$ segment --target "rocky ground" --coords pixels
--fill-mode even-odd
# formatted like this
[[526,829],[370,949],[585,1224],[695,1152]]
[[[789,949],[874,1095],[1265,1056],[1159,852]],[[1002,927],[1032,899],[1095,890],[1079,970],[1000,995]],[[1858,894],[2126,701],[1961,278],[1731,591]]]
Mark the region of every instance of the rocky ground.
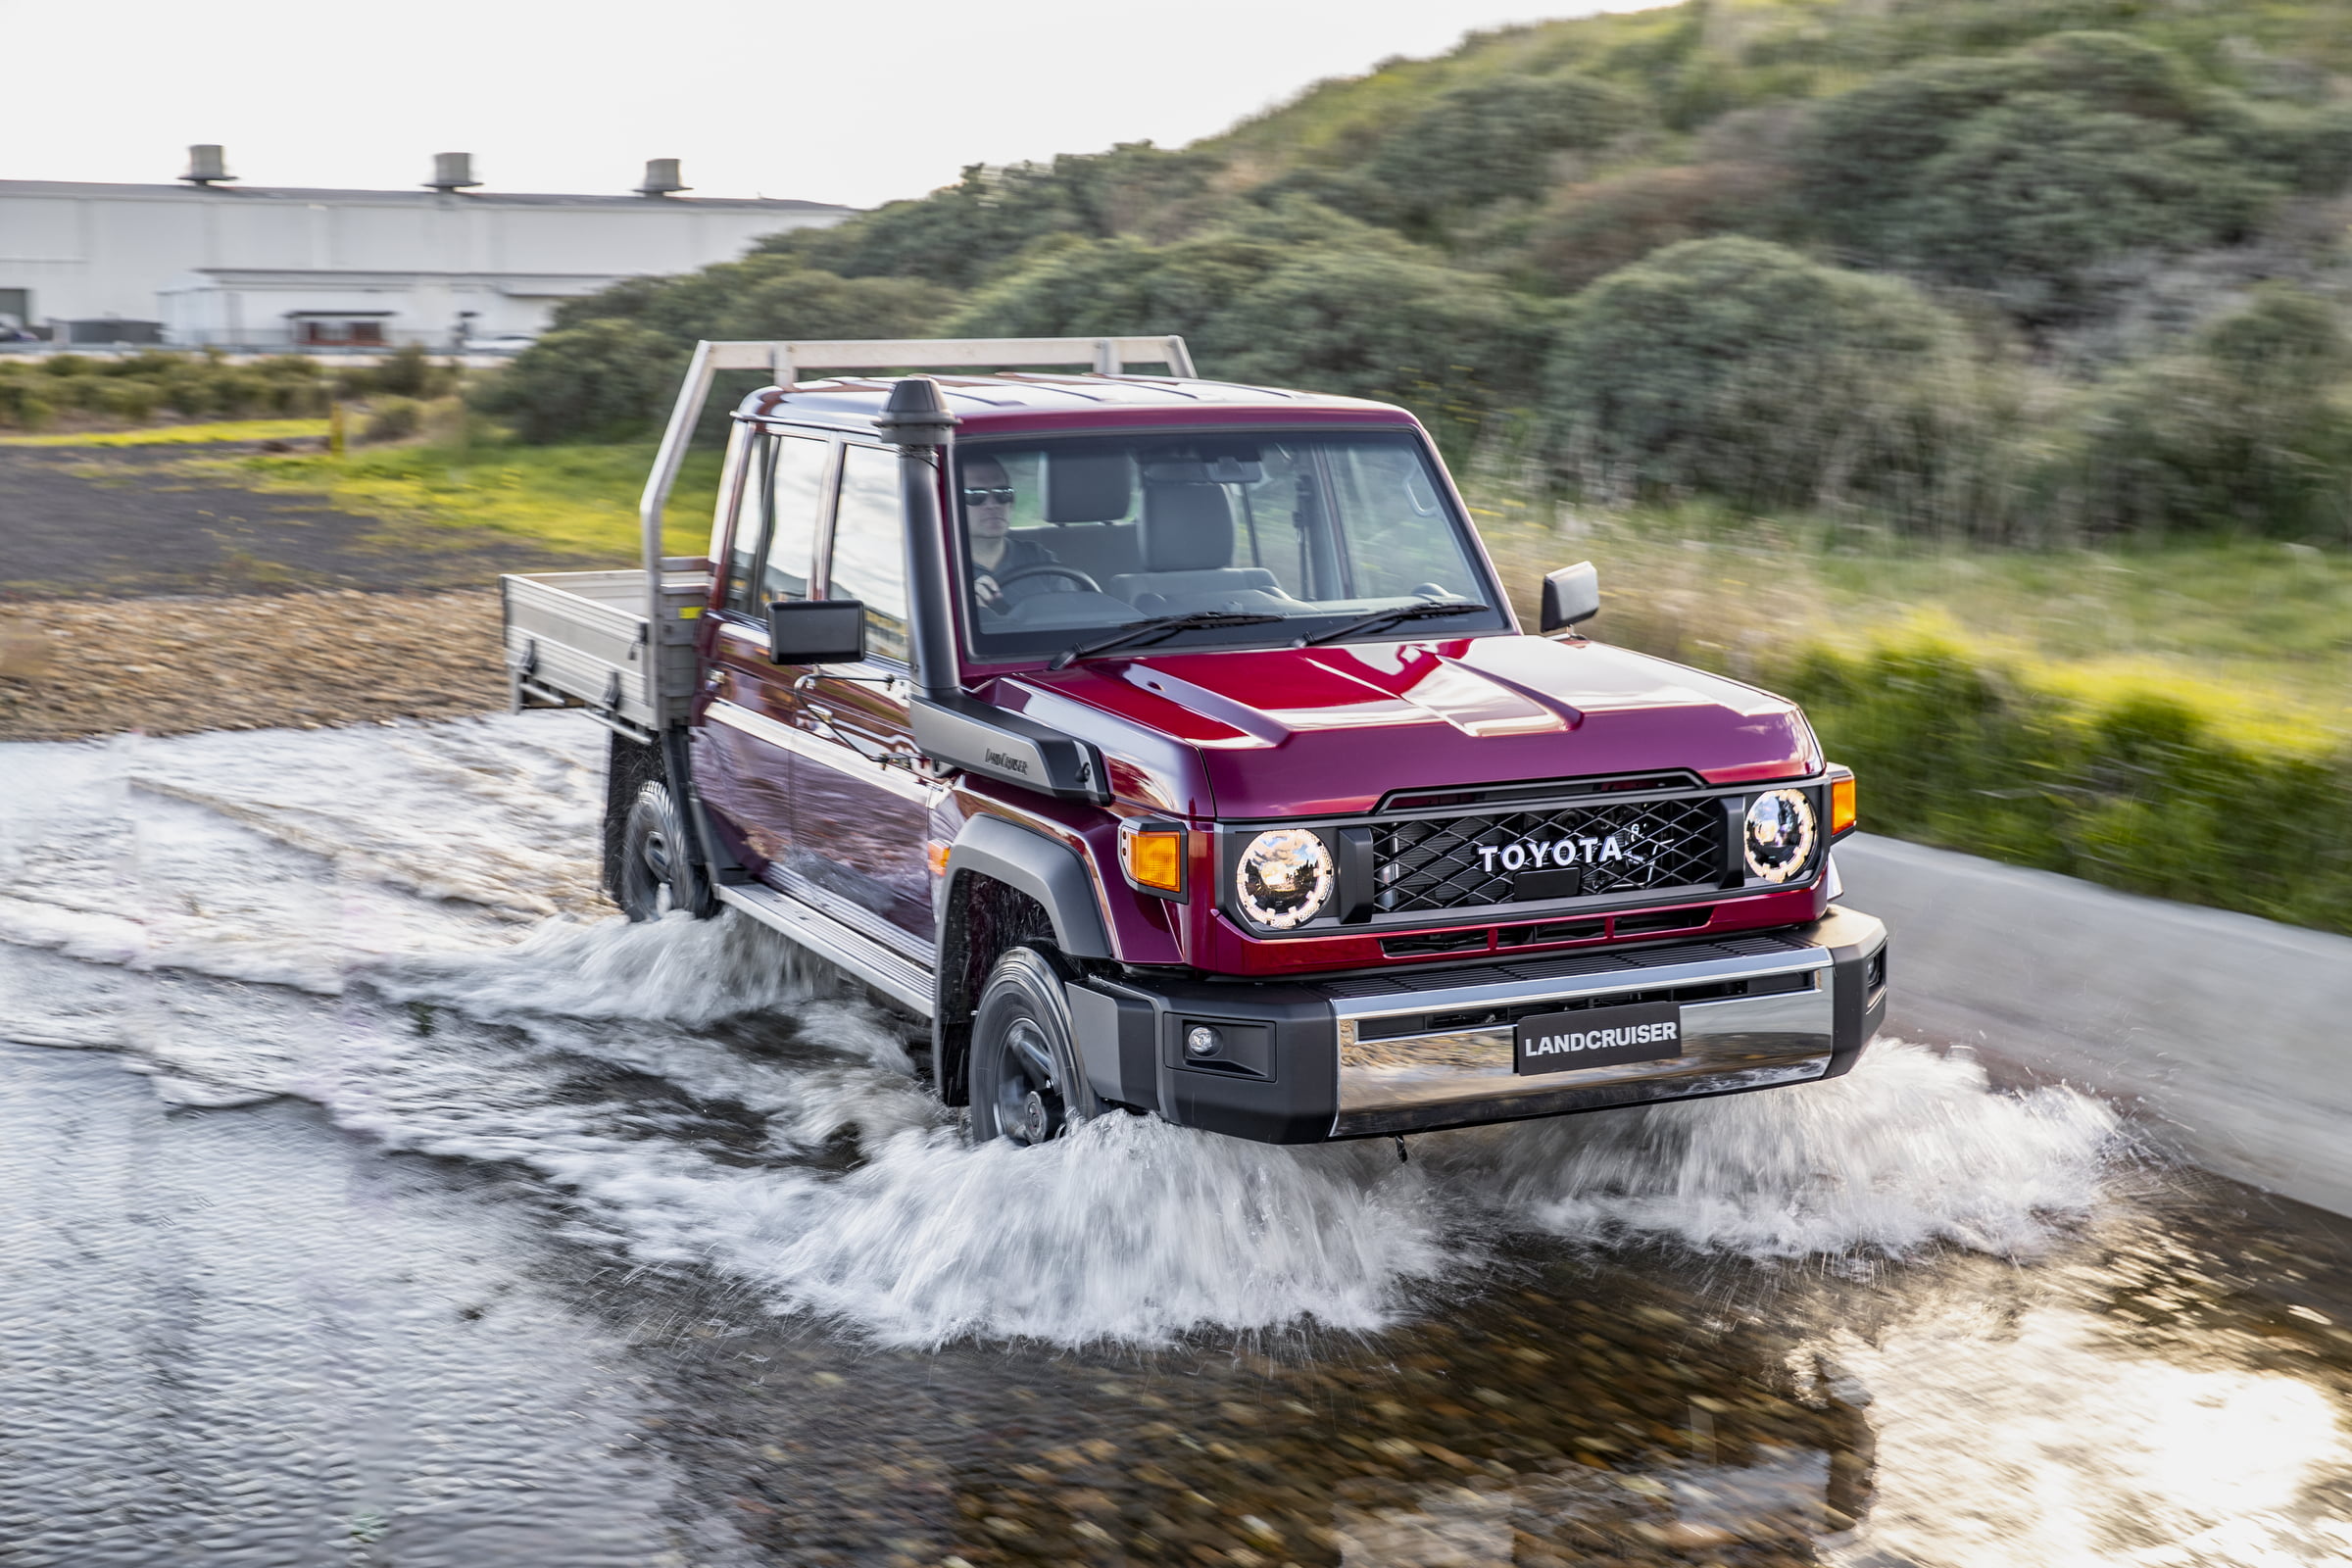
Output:
[[338,512],[314,497],[255,494],[190,466],[184,450],[0,447],[0,740],[60,740],[132,731],[161,734],[212,729],[320,725],[401,717],[443,717],[497,710],[506,703],[495,583],[498,572],[582,564],[505,534]]

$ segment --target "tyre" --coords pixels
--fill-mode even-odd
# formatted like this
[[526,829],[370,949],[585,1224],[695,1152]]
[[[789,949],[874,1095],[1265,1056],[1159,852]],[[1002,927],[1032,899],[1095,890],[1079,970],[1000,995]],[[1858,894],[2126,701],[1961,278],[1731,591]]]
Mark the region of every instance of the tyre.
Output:
[[702,919],[714,912],[715,903],[700,867],[695,863],[679,805],[665,783],[657,780],[640,785],[621,825],[616,901],[630,921],[653,921],[673,910],[684,910]]
[[969,1057],[970,1124],[974,1143],[1004,1137],[1023,1144],[1039,1144],[1063,1135],[1073,1124],[1100,1113],[1102,1107],[1078,1065],[1074,1032],[1057,971],[1046,956],[1033,948],[1015,947],[1001,956],[984,983],[974,1015]]

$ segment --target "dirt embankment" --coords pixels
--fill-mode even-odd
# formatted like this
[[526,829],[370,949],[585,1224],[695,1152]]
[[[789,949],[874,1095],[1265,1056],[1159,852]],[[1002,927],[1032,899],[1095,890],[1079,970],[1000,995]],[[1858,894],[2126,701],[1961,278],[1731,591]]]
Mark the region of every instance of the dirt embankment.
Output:
[[303,727],[398,717],[443,717],[499,710],[507,700],[496,591],[476,590],[416,595],[335,592],[178,600],[45,601],[0,607],[0,740],[61,740],[127,731],[166,734],[221,728]]
[[[496,573],[586,564],[497,531],[353,514],[315,497],[257,494],[171,450],[0,447],[0,740],[61,740],[127,731],[167,734],[220,728],[324,725],[399,717],[442,717],[499,710],[504,703]],[[250,444],[207,447],[210,457],[245,450]]]

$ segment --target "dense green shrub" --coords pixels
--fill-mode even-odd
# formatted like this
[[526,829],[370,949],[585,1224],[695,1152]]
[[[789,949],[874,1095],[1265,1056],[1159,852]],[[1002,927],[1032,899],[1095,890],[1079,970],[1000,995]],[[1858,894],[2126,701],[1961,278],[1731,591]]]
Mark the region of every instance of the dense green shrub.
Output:
[[2326,177],[2327,137],[2296,139],[2227,95],[2191,79],[2178,56],[2121,34],[2070,33],[2047,38],[2004,58],[1936,61],[1882,77],[1822,106],[1798,164],[1808,208],[1822,232],[1859,258],[1920,270],[1947,281],[1999,291],[2017,315],[2031,320],[2054,319],[2092,301],[2099,265],[2133,252],[2172,253],[2227,242],[2242,234],[2279,191],[2270,172],[2283,161],[2307,179]]
[[359,439],[364,444],[389,443],[410,439],[417,435],[422,427],[423,405],[414,397],[390,396],[377,400],[361,428]]
[[37,430],[46,426],[54,416],[57,407],[44,388],[30,377],[20,375],[0,375],[0,426],[27,430]]
[[2292,538],[2352,539],[2352,409],[2347,409],[2341,382],[2352,372],[2352,342],[2338,314],[2325,302],[2289,289],[2273,287],[2243,311],[2207,326],[2188,351],[2119,371],[2090,405],[2078,493],[2087,521],[2096,529],[2146,533],[2230,527]]
[[2215,138],[2189,135],[2171,125],[2127,114],[2090,110],[2070,94],[2019,94],[1958,126],[1942,152],[1919,166],[1917,191],[1883,216],[1883,243],[1890,256],[1942,279],[1996,292],[2013,314],[2026,320],[2056,319],[2093,301],[2098,264],[2129,254],[2181,251],[2241,237],[2277,192]]
[[950,290],[918,278],[846,277],[808,267],[792,255],[764,252],[673,278],[633,278],[559,308],[554,328],[472,395],[474,408],[510,420],[520,438],[533,443],[638,437],[656,428],[674,399],[688,351],[698,339],[891,338],[926,335],[956,298]]
[[549,331],[500,372],[477,387],[471,401],[477,410],[510,420],[519,438],[529,443],[636,438],[657,423],[675,399],[688,355],[672,338],[631,320],[596,318]]
[[1674,243],[1737,231],[1753,233],[1780,228],[1788,175],[1773,163],[1714,161],[1692,165],[1642,169],[1556,190],[1529,228],[1514,268],[1540,288],[1572,293],[1607,273]]
[[847,278],[780,253],[757,253],[737,262],[719,264],[672,278],[635,278],[559,307],[553,325],[561,330],[598,320],[626,320],[661,334],[682,349],[701,339],[820,338],[882,338],[923,335],[955,304],[955,293],[919,278],[884,277]]
[[63,354],[32,361],[0,361],[0,425],[34,429],[64,412],[109,421],[145,422],[167,413],[186,418],[307,416],[322,413],[338,385],[318,362],[298,356],[279,356],[247,364],[232,364],[219,354],[153,351],[119,358]]
[[1862,776],[1865,823],[1875,831],[2064,873],[2131,891],[2352,934],[2352,753],[2256,749],[2224,736],[2210,719],[2163,693],[2128,689],[2084,700],[1942,644],[1917,640],[1850,654],[1816,647],[1776,676],[1773,685],[1803,705],[1829,751]]
[[1546,76],[1503,75],[1454,88],[1391,133],[1372,155],[1362,172],[1367,196],[1377,192],[1380,215],[1424,232],[1446,216],[1506,199],[1532,200],[1553,183],[1555,159],[1563,152],[1598,147],[1640,124],[1645,113],[1640,100],[1620,87],[1571,73]]
[[1545,323],[1493,280],[1455,270],[1377,232],[1295,205],[1256,227],[1156,247],[1128,240],[1070,242],[1047,251],[976,297],[949,330],[976,335],[1093,335],[1135,331],[1139,322],[1184,334],[1197,358],[1219,376],[1402,402],[1422,415],[1450,445],[1490,414],[1527,398]]
[[369,370],[362,372],[366,379],[362,384],[370,389],[402,398],[416,399],[441,395],[456,384],[459,375],[455,369],[434,364],[421,345],[411,343],[402,346]]
[[1760,509],[1865,495],[1903,511],[1939,489],[1974,418],[1973,368],[1959,323],[1905,283],[1824,267],[1787,248],[1739,236],[1681,243],[1600,279],[1571,302],[1546,375],[1543,412],[1563,470],[1588,493],[1702,492]]
[[966,167],[958,183],[918,199],[895,202],[835,228],[799,230],[765,241],[760,249],[802,259],[806,264],[851,277],[913,277],[961,289],[974,286],[1040,239],[1062,235],[1103,239],[1123,232],[1172,238],[1153,220],[1202,196],[1222,161],[1210,154],[1165,151],[1145,142],[1119,145],[1104,154],[1058,156],[1049,164]]

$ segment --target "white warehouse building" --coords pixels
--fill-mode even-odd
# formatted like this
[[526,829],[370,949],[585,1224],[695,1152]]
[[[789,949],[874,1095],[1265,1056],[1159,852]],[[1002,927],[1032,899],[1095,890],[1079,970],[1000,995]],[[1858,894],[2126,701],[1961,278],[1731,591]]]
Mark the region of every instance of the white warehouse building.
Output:
[[482,193],[466,154],[437,155],[434,180],[413,192],[246,187],[228,182],[219,147],[192,147],[190,171],[175,185],[0,180],[0,339],[14,326],[58,343],[151,342],[242,349],[374,348],[415,342],[432,349],[542,330],[557,305],[630,276],[680,272],[741,256],[754,240],[788,229],[835,224],[856,210],[814,201],[683,197],[675,160],[653,160],[637,192],[605,196]]

